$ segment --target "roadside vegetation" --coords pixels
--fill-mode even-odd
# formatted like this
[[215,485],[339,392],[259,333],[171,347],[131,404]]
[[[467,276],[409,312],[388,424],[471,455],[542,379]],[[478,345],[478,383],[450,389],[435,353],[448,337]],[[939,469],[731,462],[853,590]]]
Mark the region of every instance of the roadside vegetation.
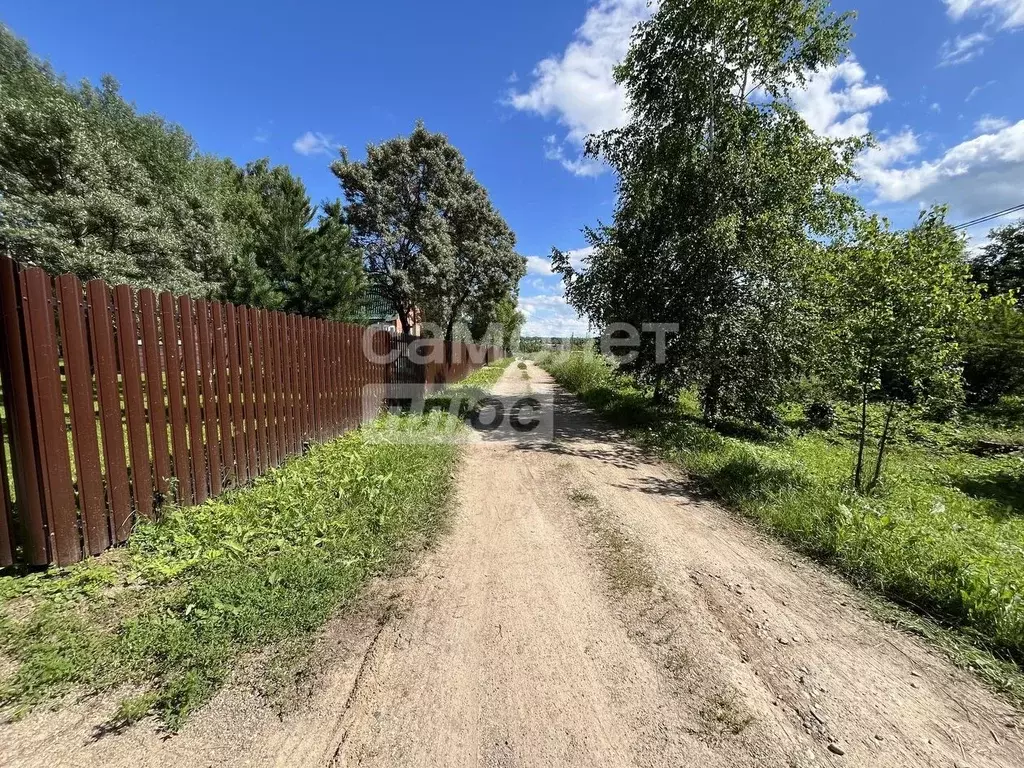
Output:
[[[138,525],[127,547],[68,568],[0,576],[0,645],[4,674],[0,681],[0,703],[8,716],[17,716],[42,703],[69,694],[88,694],[113,690],[124,699],[110,727],[122,725],[154,712],[173,731],[223,684],[237,660],[247,652],[295,647],[355,596],[370,577],[393,569],[411,552],[429,542],[444,521],[459,451],[458,444],[441,436],[423,417],[387,416],[382,421],[402,421],[400,433],[421,429],[420,439],[388,442],[361,430],[315,448],[244,488],[197,507],[167,510],[158,522]],[[477,377],[484,382],[496,375],[490,370]]]
[[[987,455],[978,449],[991,444],[1024,446],[1024,401],[1016,397],[943,423],[915,421],[894,432],[885,478],[869,493],[857,492],[851,481],[860,430],[860,413],[852,406],[841,407],[832,426],[813,425],[798,403],[781,406],[782,427],[771,431],[732,418],[708,424],[692,391],[682,391],[674,401],[655,401],[653,387],[641,385],[592,352],[542,354],[540,362],[559,382],[628,433],[640,445],[683,467],[697,491],[707,493],[754,520],[804,553],[831,564],[855,582],[933,619],[939,627],[904,618],[897,623],[938,639],[962,665],[969,666],[1019,702],[1024,702],[1024,679],[1018,666],[1024,659],[1024,491],[1021,453]],[[882,406],[871,406],[868,418],[877,428],[886,418]],[[938,627],[956,628],[960,641]],[[964,637],[984,654],[965,649]]]
[[591,248],[582,264],[555,248],[552,265],[563,278],[567,302],[594,328],[613,367],[592,353],[556,354],[544,362],[561,383],[630,431],[637,440],[683,465],[698,486],[861,583],[958,631],[1009,664],[978,661],[1004,689],[1023,690],[1014,665],[1024,662],[1024,312],[1024,221],[997,229],[976,254],[940,204],[922,211],[916,223],[904,230],[872,212],[855,196],[857,159],[875,142],[871,136],[819,136],[794,107],[794,97],[812,75],[849,57],[855,14],[834,12],[825,0],[765,4],[754,0],[666,0],[636,28],[615,79],[628,96],[630,119],[622,126],[587,138],[587,154],[610,164],[618,180],[613,221],[583,230]]
[[486,397],[491,389],[498,381],[515,359],[511,357],[506,357],[474,372],[456,384],[446,387],[443,391],[427,397],[424,408],[428,411],[437,411],[449,413],[454,416],[464,417],[478,407],[482,399]]

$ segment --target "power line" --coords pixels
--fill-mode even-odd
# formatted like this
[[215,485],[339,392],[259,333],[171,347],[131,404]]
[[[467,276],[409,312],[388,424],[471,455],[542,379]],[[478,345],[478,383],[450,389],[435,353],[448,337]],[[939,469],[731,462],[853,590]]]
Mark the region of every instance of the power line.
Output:
[[1020,204],[1010,208],[994,213],[983,216],[956,226],[953,229],[957,231],[975,226],[1001,217],[1013,213],[1020,211],[1024,211],[1024,204]]

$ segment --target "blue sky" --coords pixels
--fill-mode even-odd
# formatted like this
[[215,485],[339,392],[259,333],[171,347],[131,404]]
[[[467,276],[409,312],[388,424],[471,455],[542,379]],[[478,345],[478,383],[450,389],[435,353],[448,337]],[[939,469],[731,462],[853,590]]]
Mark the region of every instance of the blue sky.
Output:
[[[450,136],[518,235],[520,252],[532,258],[520,295],[530,334],[584,333],[587,327],[564,305],[558,281],[546,268],[550,248],[581,249],[580,227],[610,217],[614,202],[613,179],[603,166],[579,159],[582,139],[589,132],[618,125],[628,114],[624,99],[611,81],[611,66],[623,55],[631,26],[649,11],[645,0],[518,0],[514,4],[459,0],[321,4],[305,7],[267,0],[157,3],[122,2],[62,2],[3,3],[0,19],[71,80],[115,74],[127,98],[184,126],[204,150],[244,161],[264,156],[288,165],[303,178],[315,200],[340,194],[327,166],[341,144],[359,155],[366,144],[409,131],[417,118]],[[861,200],[905,226],[923,204],[947,201],[957,222],[1024,202],[1024,7],[1024,0],[841,0],[834,8],[858,10],[852,58],[819,75],[794,102],[816,131],[837,136],[873,131],[880,144],[859,161]],[[986,235],[984,226],[970,233],[975,244]]]

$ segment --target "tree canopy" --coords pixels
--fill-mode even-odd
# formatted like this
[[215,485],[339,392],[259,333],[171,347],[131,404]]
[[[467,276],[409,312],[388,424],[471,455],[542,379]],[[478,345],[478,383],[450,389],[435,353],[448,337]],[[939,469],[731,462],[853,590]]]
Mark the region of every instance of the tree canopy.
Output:
[[226,243],[213,201],[206,193],[204,168],[197,162],[194,142],[184,131],[152,115],[141,116],[120,97],[116,81],[106,76],[98,88],[84,82],[78,89],[67,86],[46,64],[33,57],[23,42],[0,27],[0,248],[22,261],[37,264],[55,273],[73,272],[84,278],[96,277],[188,293],[213,291],[225,265]]
[[636,28],[628,55],[615,73],[628,94],[632,118],[625,127],[592,136],[587,151],[608,161],[617,173],[619,195],[613,225],[586,230],[595,251],[586,270],[578,275],[564,255],[555,251],[554,264],[566,279],[568,301],[600,328],[621,321],[639,328],[646,323],[677,323],[680,331],[669,340],[667,360],[658,362],[655,338],[645,335],[632,367],[643,379],[697,385],[706,414],[712,418],[721,413],[765,414],[775,402],[799,352],[799,286],[804,265],[819,246],[817,239],[837,234],[857,206],[838,186],[852,177],[851,162],[862,141],[818,137],[788,103],[788,95],[813,72],[838,62],[851,35],[847,17],[826,12],[826,2],[736,0],[665,0],[651,18]]
[[[817,135],[791,105],[791,96],[811,75],[842,60],[851,36],[850,16],[830,13],[826,0],[662,0],[653,15],[635,29],[628,54],[614,74],[628,95],[630,119],[624,127],[589,137],[586,152],[609,163],[617,175],[618,198],[613,221],[584,229],[592,252],[581,269],[555,249],[553,267],[563,276],[568,302],[606,335],[622,325],[640,331],[669,325],[669,336],[647,330],[622,364],[643,383],[653,384],[656,397],[680,387],[694,387],[710,423],[732,416],[778,428],[780,402],[809,385],[822,395],[823,413],[839,398],[859,406],[860,436],[853,475],[856,488],[866,491],[879,482],[887,446],[901,413],[953,413],[962,399],[966,367],[967,394],[975,402],[992,402],[1004,394],[1023,390],[1024,330],[1014,292],[1021,289],[1024,270],[1024,226],[1000,228],[972,265],[964,238],[946,223],[944,208],[928,210],[910,231],[897,231],[881,218],[866,215],[850,193],[855,156],[872,141],[869,136],[835,139]],[[873,466],[868,463],[869,411],[883,413]]]
[[1024,295],[1024,219],[994,230],[990,233],[988,242],[973,262],[973,276],[984,288],[986,295],[993,296],[1014,291],[1018,297]]
[[[850,236],[832,243],[818,275],[814,304],[821,313],[818,326],[825,339],[810,369],[831,384],[833,391],[858,401],[861,415],[858,456],[853,479],[857,488],[876,485],[898,407],[954,404],[960,400],[963,359],[960,345],[976,308],[978,290],[969,282],[964,240],[945,222],[943,208],[923,213],[916,227],[906,232],[894,231],[879,217],[866,217],[857,222]],[[864,475],[864,458],[868,429],[868,403],[882,402],[886,414],[871,479]]]
[[367,270],[408,332],[414,310],[422,311],[429,322],[438,324],[450,340],[456,323],[495,305],[518,284],[525,271],[525,260],[515,252],[515,235],[493,206],[485,189],[467,170],[463,156],[442,134],[430,132],[419,122],[411,134],[368,146],[365,161],[353,161],[345,149],[332,167],[347,200],[343,210],[353,231],[353,242],[362,249]]
[[72,87],[31,54],[24,43],[0,25],[0,251],[54,273],[72,272],[84,279],[92,278],[327,317],[344,318],[358,314],[365,282],[361,252],[352,244],[340,201],[312,205],[302,181],[283,166],[271,166],[266,158],[238,167],[233,161],[200,154],[188,132],[156,115],[142,115],[120,95],[116,80],[105,76],[97,87],[87,82]]

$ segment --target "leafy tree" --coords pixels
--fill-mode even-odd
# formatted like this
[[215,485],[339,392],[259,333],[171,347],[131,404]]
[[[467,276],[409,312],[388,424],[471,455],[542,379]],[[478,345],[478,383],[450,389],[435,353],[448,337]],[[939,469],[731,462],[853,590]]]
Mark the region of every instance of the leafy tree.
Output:
[[969,403],[975,405],[993,405],[1004,395],[1024,394],[1024,317],[1014,296],[1008,294],[992,296],[981,302],[976,320],[968,329],[964,343],[964,378]]
[[[959,341],[975,308],[977,292],[969,279],[964,242],[945,221],[943,208],[926,211],[914,228],[906,232],[893,231],[885,221],[873,216],[857,222],[852,237],[837,241],[828,250],[827,262],[819,273],[817,301],[824,338],[817,363],[818,373],[842,392],[855,398],[860,410],[858,446],[853,481],[858,490],[871,490],[880,480],[886,451],[900,410],[930,401],[953,401],[960,396],[962,359]],[[885,416],[870,477],[865,463],[869,429],[869,403],[882,403]]]
[[645,333],[632,370],[657,384],[696,384],[708,420],[727,412],[767,420],[799,362],[805,318],[799,305],[805,264],[816,256],[819,239],[838,235],[857,203],[836,189],[851,176],[851,160],[864,143],[858,139],[837,141],[816,136],[789,103],[789,92],[805,83],[809,74],[840,60],[851,34],[847,16],[831,15],[824,0],[664,0],[652,18],[636,28],[629,53],[615,74],[628,93],[632,118],[625,127],[590,137],[588,153],[606,159],[618,174],[618,200],[613,226],[586,230],[595,251],[582,275],[557,251],[553,262],[566,280],[568,301],[601,329],[613,323],[678,323],[679,333],[668,340],[666,359],[658,361],[656,337]]
[[506,296],[498,303],[495,313],[495,319],[502,331],[501,347],[507,352],[512,352],[518,348],[520,333],[526,319],[524,313],[519,310],[516,298],[512,296]]
[[73,88],[55,75],[47,64],[33,57],[22,41],[0,26],[0,250],[24,262],[37,264],[54,273],[74,272],[84,279],[96,278],[195,295],[214,295],[241,303],[333,317],[350,316],[364,289],[361,254],[351,243],[339,203],[326,203],[319,221],[302,182],[282,166],[272,167],[263,159],[240,168],[229,160],[199,155],[189,134],[155,115],[142,115],[120,96],[116,80],[105,76],[97,87],[87,82]]
[[983,248],[981,253],[974,262],[972,272],[975,279],[984,286],[984,291],[987,296],[996,296],[1013,291],[1019,296],[1024,294],[1024,219],[1012,224],[993,230],[990,234],[990,242]]
[[1021,311],[1020,299],[1024,293],[1024,220],[990,231],[990,241],[972,264],[972,274],[986,298],[965,342],[965,380],[969,403],[977,405],[992,405],[1004,395],[1024,393],[1024,315]]
[[233,302],[279,309],[284,307],[289,290],[288,282],[310,237],[310,226],[315,213],[303,184],[284,166],[271,167],[267,159],[261,159],[240,168],[228,160],[223,160],[225,192],[222,198],[222,216],[233,237],[234,245],[228,277],[222,289],[225,298]]
[[472,316],[469,328],[472,339],[479,343],[500,346],[509,353],[518,348],[520,331],[526,319],[524,314],[518,309],[518,299],[514,293],[504,295],[496,304],[482,309]]
[[221,259],[223,246],[214,209],[205,196],[197,174],[194,145],[186,133],[153,115],[140,115],[119,96],[117,82],[105,77],[98,88],[85,84],[76,90],[54,75],[49,66],[33,57],[22,42],[0,26],[0,248],[21,261],[35,263],[53,272],[74,272],[87,279],[95,277],[187,293],[206,293],[212,288],[206,277],[209,265]]
[[345,149],[331,167],[344,192],[346,218],[354,233],[353,242],[362,249],[367,270],[403,324],[403,331],[410,332],[410,318],[416,309],[424,310],[429,321],[440,324],[450,340],[459,319],[508,293],[525,273],[525,260],[514,252],[515,237],[503,219],[493,207],[485,190],[466,169],[463,157],[443,134],[431,133],[419,122],[411,135],[368,146],[365,162],[352,161]]

